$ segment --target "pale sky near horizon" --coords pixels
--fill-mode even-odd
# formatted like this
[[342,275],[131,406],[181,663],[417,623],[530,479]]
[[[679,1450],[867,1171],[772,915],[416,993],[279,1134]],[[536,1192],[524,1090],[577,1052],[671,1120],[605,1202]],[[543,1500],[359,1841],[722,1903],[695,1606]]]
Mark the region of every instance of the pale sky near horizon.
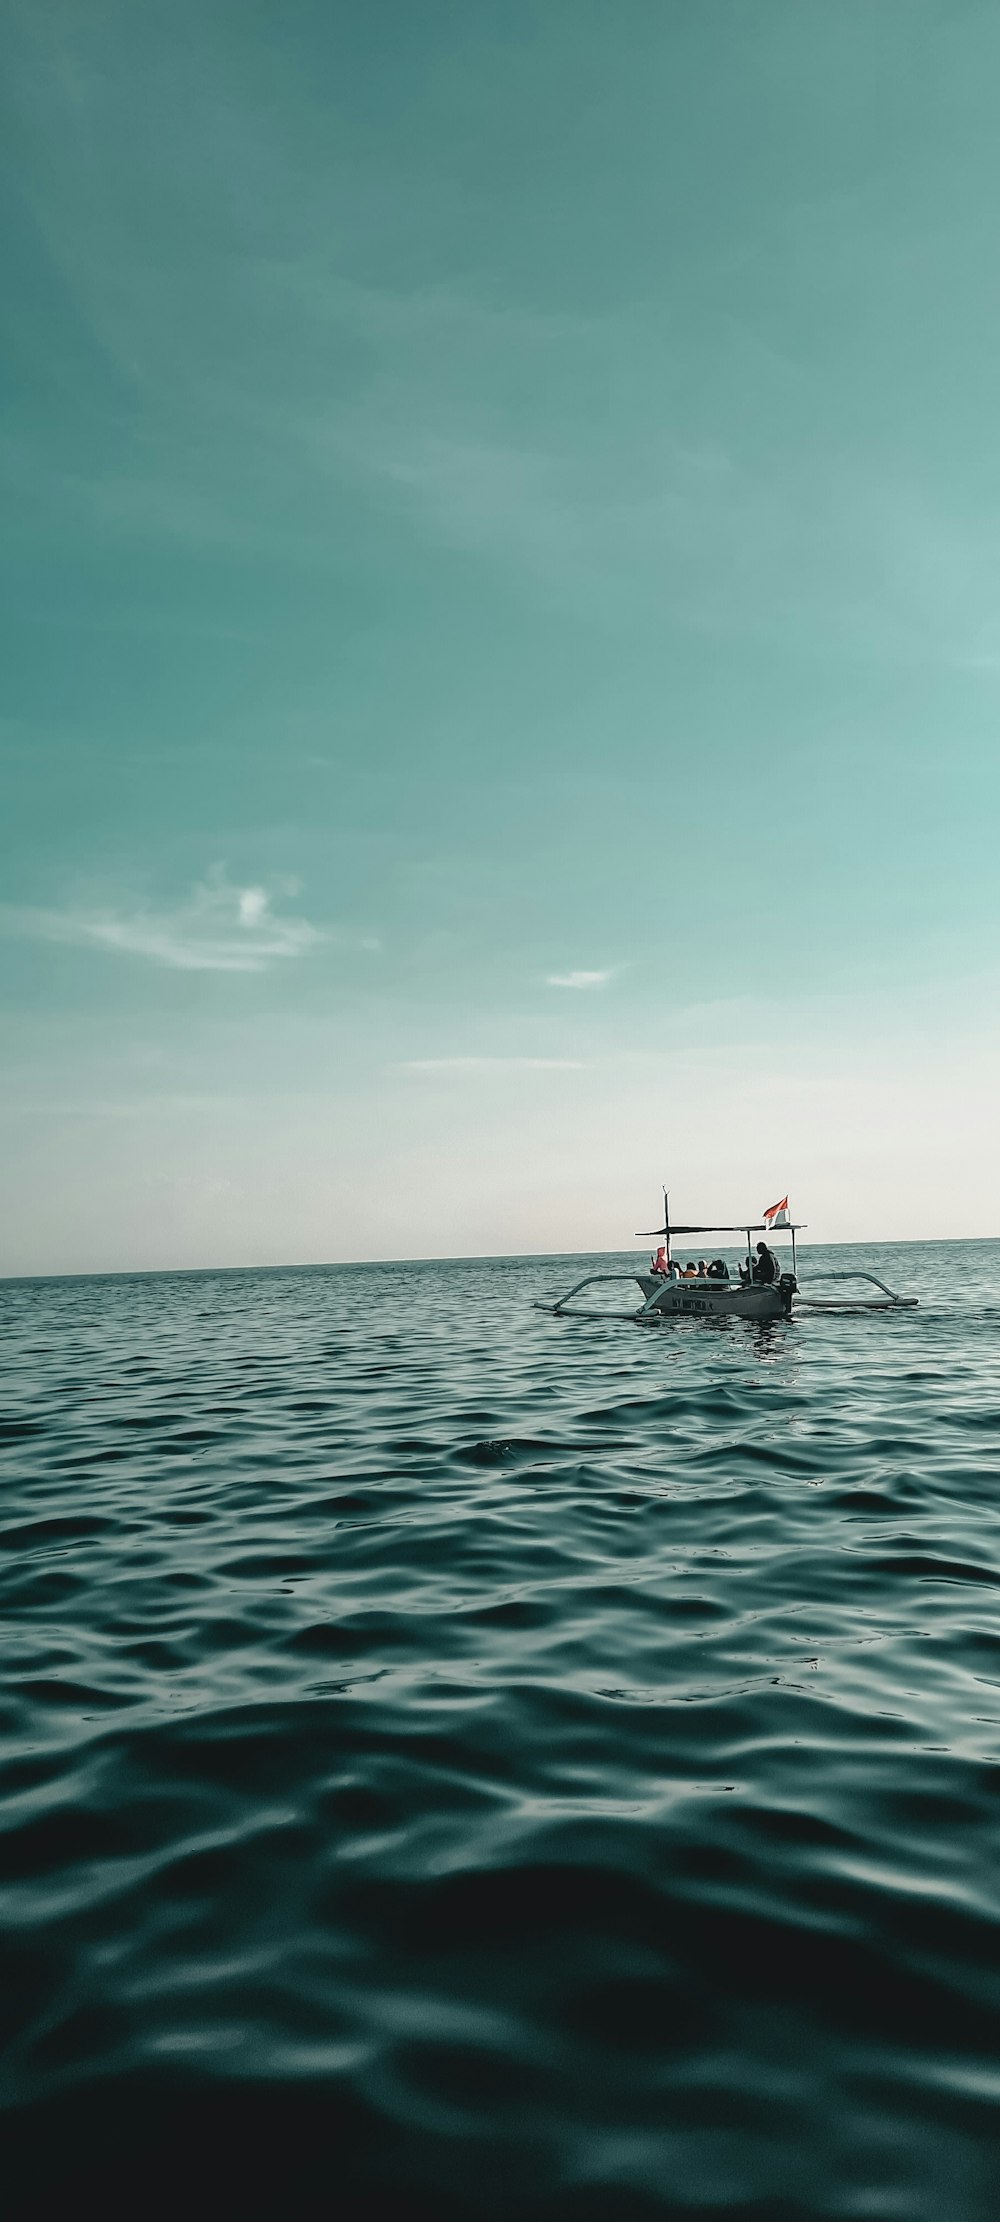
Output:
[[1000,6],[924,0],[369,0],[152,0],[0,0],[6,70],[0,105],[3,534],[0,1273],[628,1247],[668,1180],[677,1216],[757,1214],[784,1192],[818,1240],[1000,1234],[997,819],[1000,796],[1000,300],[998,268]]

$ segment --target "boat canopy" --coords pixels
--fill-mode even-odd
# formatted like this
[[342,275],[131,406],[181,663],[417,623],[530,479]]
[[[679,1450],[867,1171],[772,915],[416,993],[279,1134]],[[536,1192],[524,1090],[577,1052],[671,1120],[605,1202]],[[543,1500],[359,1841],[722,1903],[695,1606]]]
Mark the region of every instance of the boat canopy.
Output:
[[791,1232],[801,1231],[806,1223],[794,1223],[786,1220],[774,1226],[768,1222],[755,1223],[747,1221],[727,1226],[708,1224],[695,1225],[670,1223],[654,1230],[638,1230],[635,1239],[649,1239],[662,1235],[691,1235],[727,1233],[741,1234]]

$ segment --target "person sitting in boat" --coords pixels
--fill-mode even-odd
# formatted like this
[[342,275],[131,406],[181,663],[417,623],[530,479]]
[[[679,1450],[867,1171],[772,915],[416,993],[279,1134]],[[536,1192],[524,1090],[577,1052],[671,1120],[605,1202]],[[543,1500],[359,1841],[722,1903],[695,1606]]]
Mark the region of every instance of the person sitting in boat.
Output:
[[708,1277],[721,1280],[726,1280],[730,1278],[728,1266],[722,1258],[716,1258],[707,1266]]
[[741,1286],[749,1286],[753,1277],[752,1270],[752,1262],[749,1252],[739,1268],[739,1278]]
[[694,1261],[687,1261],[681,1279],[697,1278],[697,1268]]
[[761,1241],[756,1245],[756,1257],[753,1267],[753,1282],[758,1285],[771,1285],[780,1278],[780,1267],[778,1259],[765,1242]]
[[661,1245],[651,1259],[650,1270],[652,1274],[667,1277],[670,1272],[670,1265],[667,1258],[665,1245]]
[[707,1266],[706,1262],[703,1258],[698,1260],[697,1271],[697,1278],[707,1278]]

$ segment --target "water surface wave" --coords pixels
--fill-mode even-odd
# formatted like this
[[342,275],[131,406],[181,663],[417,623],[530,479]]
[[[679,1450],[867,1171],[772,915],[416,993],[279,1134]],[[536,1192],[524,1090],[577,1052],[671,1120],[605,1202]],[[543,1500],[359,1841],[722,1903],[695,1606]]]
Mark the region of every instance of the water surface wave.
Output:
[[126,2207],[139,2160],[181,2191],[196,2149],[202,2190],[223,2208],[507,2217],[973,2217],[997,2212],[1000,1742],[1000,1244],[963,1244],[856,1254],[922,1301],[916,1313],[751,1323],[569,1324],[530,1309],[583,1272],[586,1261],[512,1261],[0,1283],[7,1384],[0,1427],[2,2096],[8,2166],[24,2213],[93,2176]]

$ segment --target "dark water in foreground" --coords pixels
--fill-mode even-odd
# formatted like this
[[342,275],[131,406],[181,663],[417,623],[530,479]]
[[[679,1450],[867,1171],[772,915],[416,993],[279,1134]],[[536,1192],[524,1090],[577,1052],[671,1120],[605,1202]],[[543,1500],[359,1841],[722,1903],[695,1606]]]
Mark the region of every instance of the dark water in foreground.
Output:
[[681,1321],[652,1330],[553,1321],[529,1309],[576,1278],[573,1260],[340,1269],[0,1284],[5,1375],[0,1541],[2,1650],[0,2174],[15,2213],[86,2186],[134,2213],[153,2187],[218,2212],[564,2217],[957,2218],[1000,2214],[1000,1243],[847,1252],[922,1300],[917,1313],[754,1326]]

